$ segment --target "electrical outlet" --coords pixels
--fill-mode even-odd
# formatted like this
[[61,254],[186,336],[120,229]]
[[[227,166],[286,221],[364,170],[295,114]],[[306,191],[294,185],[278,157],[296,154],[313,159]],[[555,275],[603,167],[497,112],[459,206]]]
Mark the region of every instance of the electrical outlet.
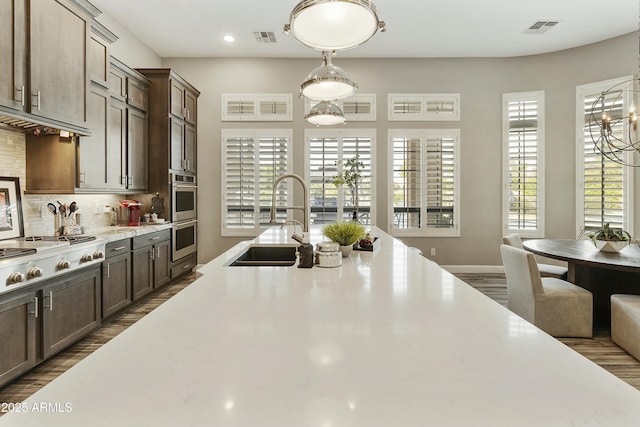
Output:
[[436,248],[431,248],[430,252],[431,256],[436,256]]

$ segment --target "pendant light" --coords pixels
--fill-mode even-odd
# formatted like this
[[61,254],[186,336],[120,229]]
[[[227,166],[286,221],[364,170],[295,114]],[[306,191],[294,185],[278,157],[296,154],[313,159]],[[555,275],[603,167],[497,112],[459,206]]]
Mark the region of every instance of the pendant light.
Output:
[[332,64],[331,59],[331,54],[323,50],[323,64],[312,71],[301,85],[300,93],[309,99],[317,101],[342,99],[352,95],[356,90],[358,85],[346,75],[342,69]]
[[342,110],[334,103],[329,101],[324,100],[313,106],[305,117],[308,122],[318,126],[326,125],[345,124],[345,119]]
[[386,29],[384,21],[380,21],[375,6],[368,0],[303,0],[297,4],[290,15],[289,23],[284,26],[285,34],[291,33],[296,40],[305,46],[324,51],[343,50],[358,46],[368,41],[380,29],[383,33]]

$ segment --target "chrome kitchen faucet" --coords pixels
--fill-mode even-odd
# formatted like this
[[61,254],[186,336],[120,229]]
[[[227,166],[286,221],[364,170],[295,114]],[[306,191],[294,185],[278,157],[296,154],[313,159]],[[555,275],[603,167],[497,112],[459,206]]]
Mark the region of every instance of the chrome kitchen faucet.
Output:
[[[300,176],[295,174],[283,174],[274,181],[272,192],[271,214],[270,223],[275,225],[276,211],[275,207],[276,201],[276,191],[278,186],[281,181],[287,178],[292,178],[300,182],[303,188],[304,206],[287,206],[285,209],[303,210],[304,217],[303,218],[303,234],[309,232],[309,216],[308,193],[308,189],[306,184]],[[295,230],[294,235],[295,237]]]

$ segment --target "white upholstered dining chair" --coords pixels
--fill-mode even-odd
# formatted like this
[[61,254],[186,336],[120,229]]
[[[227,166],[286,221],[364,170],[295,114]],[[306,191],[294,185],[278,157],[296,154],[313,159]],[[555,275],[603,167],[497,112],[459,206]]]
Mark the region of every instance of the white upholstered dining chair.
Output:
[[500,246],[507,282],[507,308],[522,317],[549,334],[556,337],[592,337],[593,309],[593,297],[589,291],[561,279],[550,277],[541,277],[533,254],[522,249],[503,244]]
[[[565,267],[557,265],[538,263],[538,268],[542,277],[553,277],[565,280],[567,279],[568,269]],[[509,234],[502,237],[504,245],[509,245],[520,249],[524,249],[521,238],[518,234]]]

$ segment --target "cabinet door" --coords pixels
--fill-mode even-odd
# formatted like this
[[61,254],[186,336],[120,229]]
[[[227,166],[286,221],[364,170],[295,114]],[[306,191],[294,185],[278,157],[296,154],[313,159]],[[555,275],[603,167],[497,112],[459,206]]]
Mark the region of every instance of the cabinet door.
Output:
[[30,292],[14,298],[8,299],[0,304],[0,350],[0,386],[36,365],[36,342],[38,307],[38,301],[34,292]]
[[26,25],[25,0],[0,0],[0,44],[0,105],[19,110],[23,110],[26,102],[26,59],[27,55],[26,46]]
[[148,111],[148,89],[147,85],[140,82],[132,78],[128,77],[127,80],[127,100],[128,104],[140,110],[144,111]]
[[[98,189],[109,188],[109,184],[107,174],[109,168],[115,166],[108,162],[107,156],[109,143],[107,138],[107,134],[109,103],[109,95],[104,89],[92,86],[91,90],[88,95],[88,104],[87,108],[88,116],[88,126],[91,130],[91,136],[84,136],[79,138],[79,180],[78,187],[86,189]],[[119,164],[115,167],[119,168]]]
[[124,188],[126,185],[126,179],[127,171],[126,164],[127,142],[127,109],[124,103],[118,101],[111,97],[109,104],[108,124],[107,133],[108,142],[107,153],[107,180],[109,188]]
[[170,117],[170,132],[171,130],[170,139],[170,159],[171,161],[170,168],[174,170],[178,170],[182,171],[184,168],[184,146],[186,127],[184,121],[175,117]]
[[100,298],[100,270],[97,266],[75,273],[70,273],[67,278],[44,287],[42,291],[43,305],[42,309],[43,327],[42,339],[43,347],[43,357],[46,358],[66,347],[100,326],[101,317]]
[[132,108],[128,108],[128,117],[127,164],[127,188],[130,190],[146,190],[147,186],[148,161],[147,152],[148,143],[147,132],[147,116],[145,112]]
[[194,93],[187,89],[184,93],[185,107],[185,120],[189,123],[196,124],[197,120],[197,97]]
[[185,130],[184,157],[185,171],[193,173],[196,173],[197,167],[197,147],[196,136],[197,132],[195,126],[190,125],[186,125]]
[[132,300],[131,273],[131,256],[128,251],[118,256],[107,258],[103,264],[102,289],[102,318],[105,318],[115,313],[130,304]]
[[30,1],[30,43],[31,113],[71,123],[84,125],[86,118],[86,92],[88,84],[86,57],[86,47],[88,43],[90,28],[85,17],[66,4],[55,0]]
[[183,85],[172,78],[170,86],[170,113],[180,118],[184,118],[185,114],[185,106],[184,95],[185,89]]
[[170,276],[170,241],[166,241],[158,243],[154,246],[154,287],[157,288],[169,282],[171,277]]
[[112,66],[109,69],[109,74],[108,78],[109,90],[112,97],[120,101],[125,102],[127,97],[127,77],[125,73],[120,69],[116,67]]
[[133,300],[136,300],[148,293],[153,289],[153,253],[154,251],[152,246],[142,248],[132,251],[132,278]]

